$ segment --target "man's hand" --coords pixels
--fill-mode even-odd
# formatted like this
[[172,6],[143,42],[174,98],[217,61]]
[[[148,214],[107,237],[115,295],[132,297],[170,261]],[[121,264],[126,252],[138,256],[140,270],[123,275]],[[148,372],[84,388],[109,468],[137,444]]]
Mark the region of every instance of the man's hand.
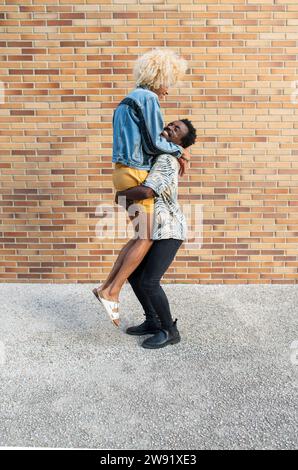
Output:
[[119,192],[117,191],[115,195],[115,203],[118,204],[119,204],[118,200],[119,196]]
[[[117,191],[115,195],[115,203],[119,205],[119,206],[123,205],[119,203],[123,202],[123,200],[120,196],[119,191]],[[120,202],[119,200],[120,197]]]
[[118,191],[117,190],[115,197],[115,203],[123,207],[127,210],[129,206],[133,203],[133,201],[126,198],[126,196],[125,196]]

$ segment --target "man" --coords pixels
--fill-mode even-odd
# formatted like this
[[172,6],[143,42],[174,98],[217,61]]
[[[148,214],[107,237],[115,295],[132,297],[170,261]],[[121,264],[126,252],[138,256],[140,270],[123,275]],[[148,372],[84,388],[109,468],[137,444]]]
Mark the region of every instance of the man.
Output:
[[[164,347],[170,344],[174,344],[180,342],[180,335],[176,325],[177,319],[173,322],[167,297],[160,284],[160,280],[172,262],[178,250],[186,237],[186,221],[178,203],[178,182],[179,164],[174,156],[166,154],[158,156],[144,183],[116,194],[116,203],[120,196],[132,200],[142,200],[147,198],[154,197],[154,217],[152,237],[154,243],[141,263],[129,277],[128,280],[143,308],[146,319],[141,325],[128,328],[125,333],[132,335],[141,335],[152,334],[153,336],[147,339],[142,343],[142,347],[152,349]],[[196,130],[187,118],[169,123],[164,129],[162,135],[168,140],[184,147],[192,145],[196,139]]]

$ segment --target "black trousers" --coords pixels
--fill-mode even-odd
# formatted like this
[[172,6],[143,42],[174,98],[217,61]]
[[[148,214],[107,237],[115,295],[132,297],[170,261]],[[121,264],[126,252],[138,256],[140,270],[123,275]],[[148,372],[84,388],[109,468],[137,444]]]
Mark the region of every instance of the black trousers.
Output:
[[166,295],[160,284],[160,280],[172,262],[178,250],[183,242],[183,240],[169,239],[156,240],[140,264],[133,273],[129,276],[128,280],[132,287],[136,296],[141,304],[144,310],[146,318],[158,326],[165,329],[172,326],[173,320],[171,315],[169,303]]

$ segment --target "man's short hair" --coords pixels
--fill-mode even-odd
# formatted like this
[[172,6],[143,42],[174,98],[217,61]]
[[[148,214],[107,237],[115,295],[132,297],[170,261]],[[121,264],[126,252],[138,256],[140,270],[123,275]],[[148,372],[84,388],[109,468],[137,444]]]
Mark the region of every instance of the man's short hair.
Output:
[[196,130],[192,124],[191,121],[186,118],[184,119],[180,119],[188,128],[188,134],[181,139],[181,146],[184,148],[194,144],[196,140],[197,136],[196,134]]

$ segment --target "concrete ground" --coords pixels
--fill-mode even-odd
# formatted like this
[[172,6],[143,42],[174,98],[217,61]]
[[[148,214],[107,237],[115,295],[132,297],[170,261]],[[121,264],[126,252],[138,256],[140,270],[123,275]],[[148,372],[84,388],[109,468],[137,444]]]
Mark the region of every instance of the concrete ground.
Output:
[[[116,449],[297,449],[298,333],[298,287],[294,285],[165,285],[182,338],[181,343],[158,350],[145,350],[140,345],[141,339],[129,336],[118,330],[110,323],[91,291],[95,284],[9,284],[0,284],[1,299],[0,326],[0,408],[0,446],[63,447]],[[121,295],[124,324],[136,324],[143,320],[141,310],[128,284]]]

